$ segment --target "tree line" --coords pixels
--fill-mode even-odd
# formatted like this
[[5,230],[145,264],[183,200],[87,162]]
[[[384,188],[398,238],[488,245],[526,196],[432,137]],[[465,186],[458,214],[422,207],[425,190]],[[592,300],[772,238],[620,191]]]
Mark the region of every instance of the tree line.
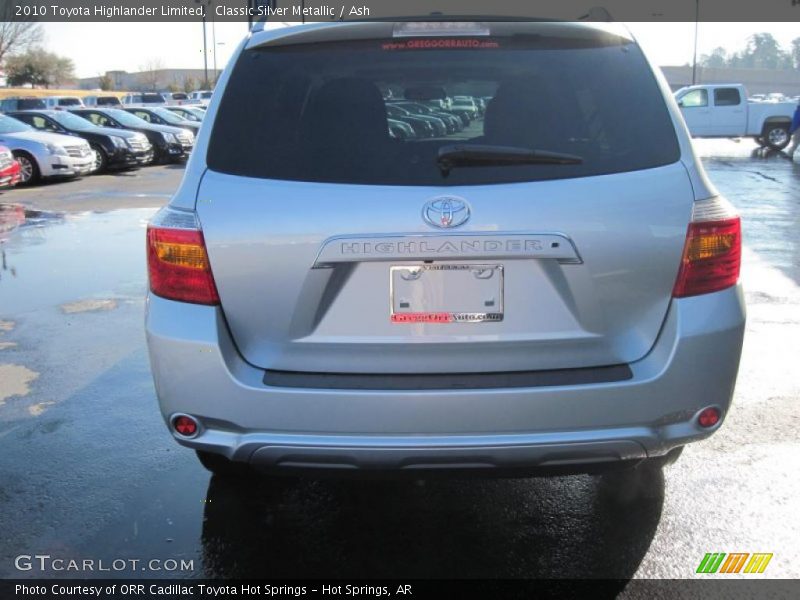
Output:
[[800,37],[793,39],[788,49],[784,49],[771,33],[756,33],[749,37],[745,48],[739,51],[729,53],[722,47],[715,48],[710,54],[702,54],[697,63],[702,67],[715,68],[729,67],[734,68],[756,68],[782,70],[800,69]]

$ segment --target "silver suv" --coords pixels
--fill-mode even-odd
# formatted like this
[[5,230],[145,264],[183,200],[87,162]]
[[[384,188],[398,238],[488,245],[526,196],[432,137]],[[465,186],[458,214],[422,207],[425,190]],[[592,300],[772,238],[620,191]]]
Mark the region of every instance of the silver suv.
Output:
[[[739,278],[741,239],[739,216],[710,184],[693,152],[684,122],[668,88],[624,27],[569,23],[369,23],[327,24],[254,32],[242,43],[219,83],[181,186],[171,202],[152,219],[147,234],[150,286],[146,324],[151,363],[163,418],[178,443],[196,450],[203,464],[215,473],[240,473],[253,466],[275,471],[328,469],[406,471],[469,469],[490,472],[592,471],[640,463],[660,466],[675,457],[684,444],[712,435],[729,409],[739,362],[745,318]],[[488,98],[485,114],[437,137],[394,137],[387,123],[387,102],[431,102],[457,96]]]

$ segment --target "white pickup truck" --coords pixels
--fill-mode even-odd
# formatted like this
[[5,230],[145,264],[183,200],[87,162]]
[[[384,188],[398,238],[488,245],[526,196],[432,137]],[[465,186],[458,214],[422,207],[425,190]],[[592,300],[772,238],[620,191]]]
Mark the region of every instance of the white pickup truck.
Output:
[[797,105],[792,102],[773,103],[757,102],[749,102],[747,92],[742,84],[709,84],[684,87],[674,93],[692,137],[709,138],[733,138],[752,137],[761,146],[766,146],[778,150],[785,148],[790,142],[789,131],[793,114]]

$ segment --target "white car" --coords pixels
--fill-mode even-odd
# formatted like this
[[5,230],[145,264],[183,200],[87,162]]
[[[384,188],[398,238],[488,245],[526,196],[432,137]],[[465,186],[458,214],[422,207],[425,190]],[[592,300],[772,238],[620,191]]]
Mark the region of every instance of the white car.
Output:
[[85,107],[81,98],[74,96],[52,96],[43,98],[48,109],[53,109],[60,110]]
[[41,178],[58,177],[74,177],[89,174],[94,166],[94,157],[88,142],[80,138],[64,135],[38,131],[28,125],[8,116],[0,115],[0,144],[11,148],[14,158],[20,163],[20,185],[30,185]]
[[214,91],[206,90],[200,90],[189,93],[189,101],[195,102],[208,103],[212,97]]

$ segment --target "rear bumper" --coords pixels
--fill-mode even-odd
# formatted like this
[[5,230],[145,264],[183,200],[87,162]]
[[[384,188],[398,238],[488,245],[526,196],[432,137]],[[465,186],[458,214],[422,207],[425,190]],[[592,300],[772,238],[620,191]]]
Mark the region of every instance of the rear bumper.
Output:
[[329,389],[267,386],[263,381],[265,372],[244,362],[236,351],[219,308],[174,303],[151,295],[148,300],[146,326],[152,368],[162,413],[167,422],[176,412],[194,415],[201,423],[200,433],[192,439],[176,438],[183,445],[272,468],[387,469],[478,469],[586,466],[661,456],[678,446],[706,437],[719,428],[701,429],[694,420],[701,409],[713,405],[727,413],[734,388],[745,322],[743,295],[738,286],[722,292],[673,301],[658,340],[646,357],[629,365],[633,376],[624,380],[598,383],[474,389]]

